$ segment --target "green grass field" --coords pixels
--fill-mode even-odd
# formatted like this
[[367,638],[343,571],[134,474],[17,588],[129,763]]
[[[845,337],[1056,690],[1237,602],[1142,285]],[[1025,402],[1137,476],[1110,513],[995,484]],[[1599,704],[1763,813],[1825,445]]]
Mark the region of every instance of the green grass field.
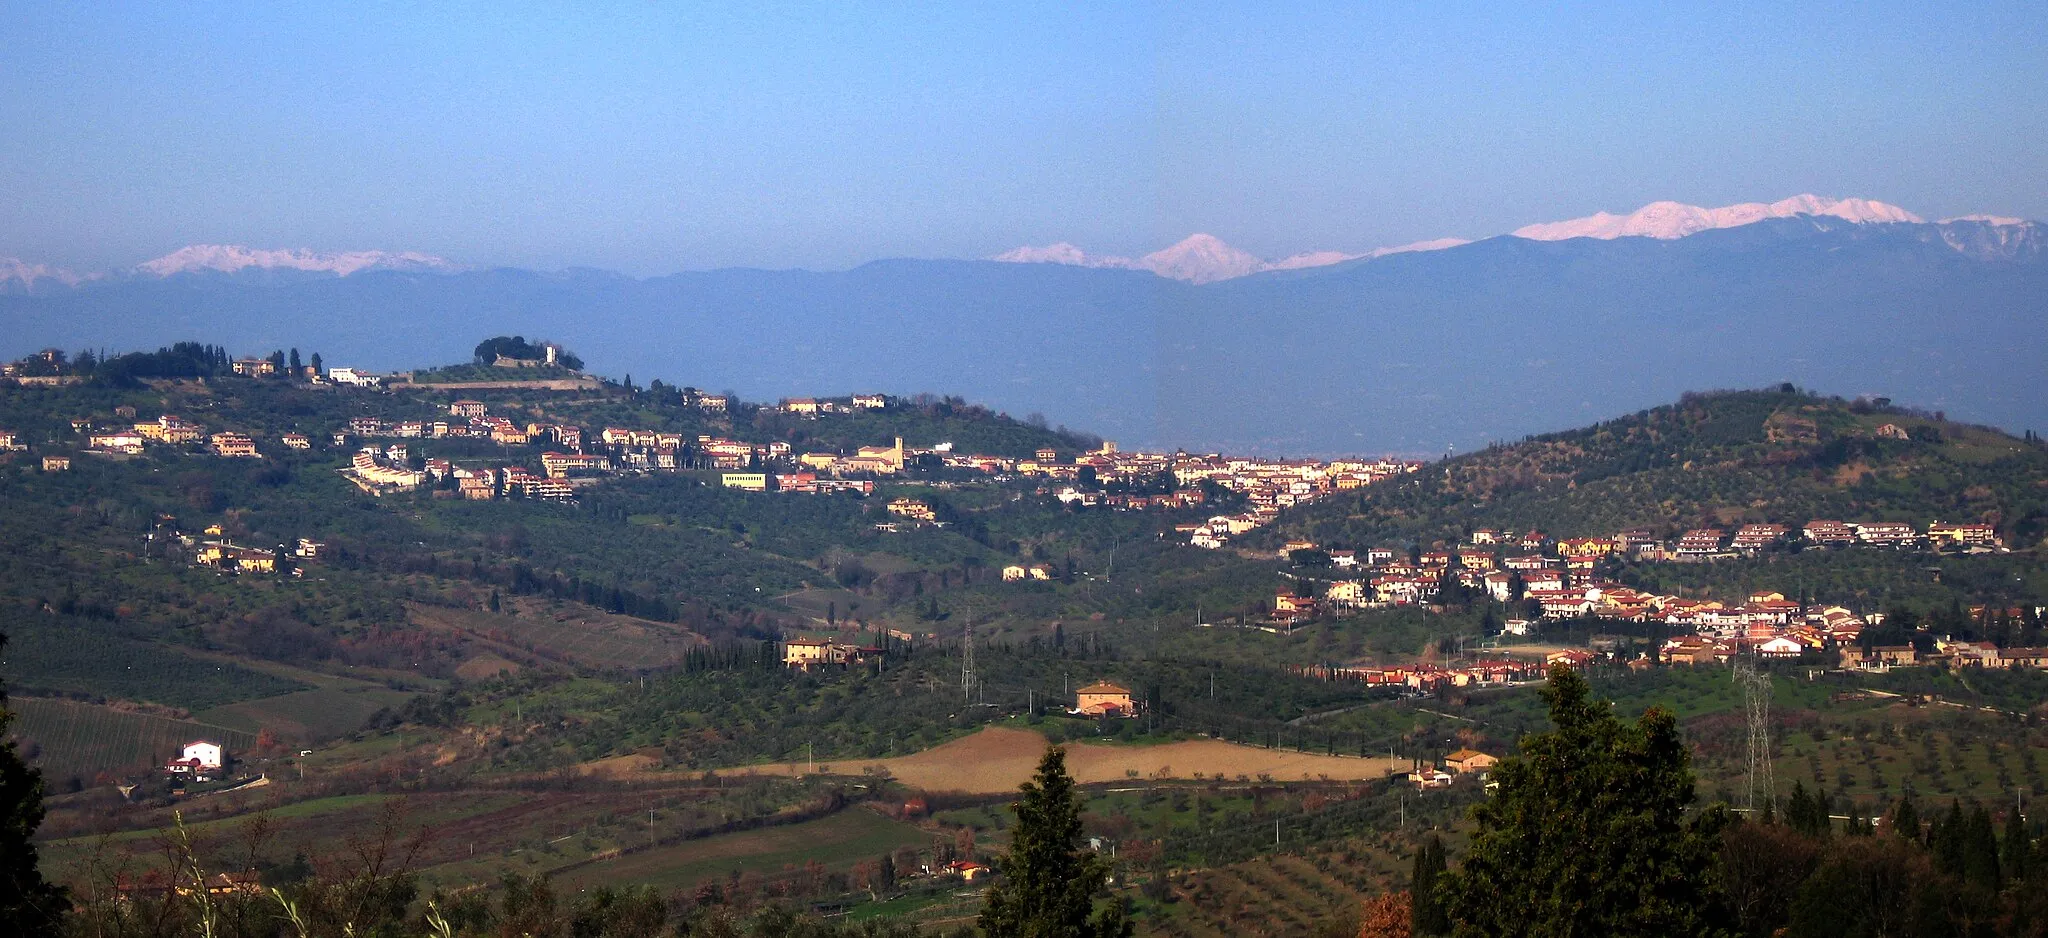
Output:
[[19,717],[12,731],[20,738],[32,741],[40,749],[35,761],[52,785],[63,787],[73,776],[90,786],[96,773],[144,769],[174,755],[177,747],[198,738],[221,741],[232,752],[253,745],[254,733],[201,720],[180,720],[152,714],[122,711],[99,705],[62,699],[12,698],[8,705]]

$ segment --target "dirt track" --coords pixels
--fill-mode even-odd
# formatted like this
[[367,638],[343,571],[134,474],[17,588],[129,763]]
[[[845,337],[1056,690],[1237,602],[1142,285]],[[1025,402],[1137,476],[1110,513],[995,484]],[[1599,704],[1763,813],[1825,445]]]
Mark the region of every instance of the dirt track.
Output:
[[[1067,770],[1080,782],[1114,782],[1132,778],[1257,777],[1263,774],[1277,781],[1370,779],[1408,768],[1405,760],[1327,756],[1259,748],[1212,740],[1196,740],[1148,746],[1114,746],[1078,743],[1068,744]],[[927,790],[992,794],[1013,791],[1033,773],[1047,743],[1044,737],[1022,729],[993,727],[914,755],[882,759],[817,763],[818,771],[855,776],[880,768],[907,785]],[[648,760],[630,756],[588,764],[586,771],[643,777],[664,774],[647,769]],[[748,766],[719,770],[724,775],[803,775],[805,763]]]

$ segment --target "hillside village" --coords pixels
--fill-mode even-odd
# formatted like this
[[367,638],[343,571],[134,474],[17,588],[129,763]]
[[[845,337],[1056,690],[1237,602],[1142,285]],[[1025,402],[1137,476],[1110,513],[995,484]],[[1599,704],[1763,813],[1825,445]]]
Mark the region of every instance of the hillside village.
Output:
[[[1848,523],[1816,519],[1796,528],[1781,524],[1748,524],[1735,529],[1692,529],[1666,539],[1641,528],[1606,536],[1554,539],[1537,530],[1519,534],[1479,528],[1455,548],[1326,549],[1308,540],[1287,542],[1278,557],[1329,576],[1319,595],[1303,588],[1315,580],[1298,577],[1298,589],[1275,594],[1272,620],[1284,626],[1307,621],[1326,611],[1339,615],[1363,609],[1438,604],[1456,590],[1481,595],[1522,615],[1503,622],[1503,636],[1528,637],[1545,621],[1594,620],[1659,624],[1674,636],[1663,643],[1656,657],[1671,664],[1725,664],[1739,656],[1823,661],[1866,671],[1921,664],[1979,667],[2048,668],[2048,648],[2001,648],[1990,642],[1936,640],[1931,650],[1908,645],[1874,646],[1860,640],[1866,628],[1883,622],[1883,614],[1789,600],[1782,592],[1759,589],[1737,603],[1640,591],[1612,580],[1618,563],[1700,563],[1779,552],[1846,550],[1997,552],[2007,549],[1991,525],[1933,522],[1922,528],[1899,522]],[[1333,675],[1426,690],[1439,684],[1498,683],[1512,680],[1513,670],[1484,663],[1472,669],[1392,668],[1336,669]],[[1582,664],[1599,656],[1588,651],[1552,653],[1549,663]]]

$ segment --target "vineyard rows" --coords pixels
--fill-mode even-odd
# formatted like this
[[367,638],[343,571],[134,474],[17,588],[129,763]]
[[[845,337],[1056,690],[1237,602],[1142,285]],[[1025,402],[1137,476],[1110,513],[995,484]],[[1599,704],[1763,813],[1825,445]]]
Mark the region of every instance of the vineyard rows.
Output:
[[8,705],[19,717],[12,730],[18,737],[32,742],[38,750],[36,761],[49,784],[60,790],[72,777],[89,786],[98,772],[142,771],[176,754],[176,747],[199,738],[220,741],[232,752],[248,749],[254,742],[253,734],[203,723],[143,713],[127,712],[77,701],[39,698],[12,698]]

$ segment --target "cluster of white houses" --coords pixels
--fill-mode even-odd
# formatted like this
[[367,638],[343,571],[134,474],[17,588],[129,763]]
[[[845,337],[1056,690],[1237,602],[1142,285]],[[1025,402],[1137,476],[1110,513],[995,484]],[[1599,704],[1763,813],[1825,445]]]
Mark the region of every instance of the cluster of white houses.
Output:
[[1202,523],[1177,526],[1177,533],[1187,535],[1192,546],[1208,549],[1221,548],[1235,537],[1262,526],[1277,518],[1281,510],[1415,471],[1421,463],[1396,460],[1339,460],[1327,462],[1228,458],[1211,455],[1173,466],[1173,473],[1184,486],[1208,481],[1244,495],[1250,508],[1238,514],[1215,516]]

